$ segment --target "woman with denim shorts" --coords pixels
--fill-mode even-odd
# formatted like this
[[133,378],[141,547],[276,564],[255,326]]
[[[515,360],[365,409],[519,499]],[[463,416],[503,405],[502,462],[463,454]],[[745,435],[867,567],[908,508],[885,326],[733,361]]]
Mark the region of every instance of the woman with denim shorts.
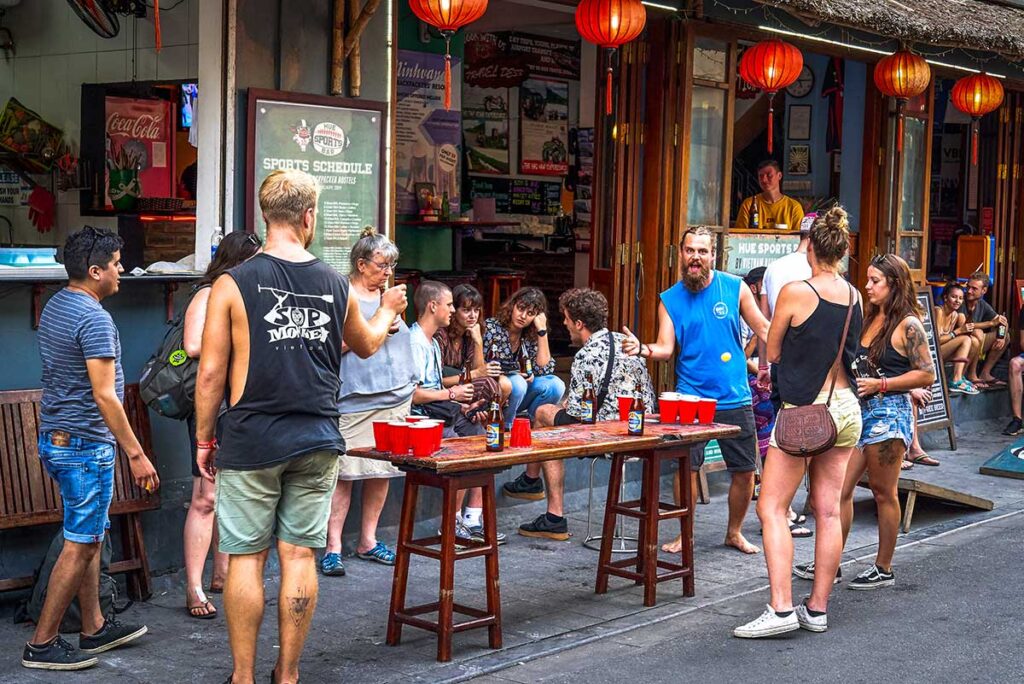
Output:
[[902,459],[913,439],[914,427],[914,402],[922,402],[935,378],[934,367],[908,264],[894,253],[875,256],[868,267],[865,291],[867,302],[865,320],[856,366],[858,394],[861,398],[863,427],[860,443],[848,466],[842,496],[842,524],[845,544],[853,520],[853,493],[866,471],[877,507],[879,541],[874,564],[851,581],[848,589],[867,590],[895,585],[895,578],[891,564],[901,518],[897,487]]
[[[789,283],[779,293],[767,340],[767,359],[777,365],[776,384],[784,408],[827,404],[838,435],[834,447],[808,460],[781,451],[773,433],[765,460],[757,511],[762,524],[765,556],[770,585],[770,601],[765,611],[758,617],[734,630],[734,636],[744,638],[767,637],[802,628],[814,632],[827,631],[827,605],[842,553],[842,532],[839,513],[841,492],[848,463],[861,435],[861,410],[853,388],[856,382],[852,370],[863,323],[860,299],[855,289],[838,274],[849,245],[849,225],[846,211],[839,206],[816,218],[810,232],[807,257],[812,273],[811,279]],[[789,508],[805,474],[809,470],[811,499],[816,521],[815,561],[821,572],[809,597],[794,606],[792,592],[793,537],[789,525]],[[849,328],[842,337],[848,316]]]

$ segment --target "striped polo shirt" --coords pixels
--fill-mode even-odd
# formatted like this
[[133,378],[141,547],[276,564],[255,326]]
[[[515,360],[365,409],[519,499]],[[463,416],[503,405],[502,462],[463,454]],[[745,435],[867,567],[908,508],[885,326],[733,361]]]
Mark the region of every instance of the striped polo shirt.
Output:
[[95,402],[85,359],[109,358],[115,361],[115,387],[118,398],[123,400],[124,386],[119,335],[110,315],[95,299],[86,293],[65,288],[53,295],[43,309],[38,330],[38,339],[42,368],[43,393],[40,414],[40,432],[63,430],[79,437],[115,444],[115,439],[105,423]]

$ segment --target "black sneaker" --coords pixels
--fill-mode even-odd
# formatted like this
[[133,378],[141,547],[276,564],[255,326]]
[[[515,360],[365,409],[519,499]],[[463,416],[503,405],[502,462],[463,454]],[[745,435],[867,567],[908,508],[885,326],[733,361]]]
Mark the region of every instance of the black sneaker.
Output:
[[30,643],[25,645],[23,653],[22,665],[27,668],[60,671],[68,671],[85,669],[98,664],[98,659],[81,651],[73,646],[62,637],[58,635],[55,639],[45,646],[34,646]]
[[569,536],[567,523],[567,519],[563,517],[559,522],[554,523],[549,520],[546,514],[542,514],[534,520],[520,525],[518,532],[521,536],[544,538],[556,540],[567,540]]
[[[811,581],[813,581],[815,576],[815,565],[813,561],[809,563],[794,566],[793,574],[799,578]],[[841,567],[838,567],[833,584],[838,584],[842,579],[842,574]]]
[[132,641],[147,633],[148,629],[145,625],[126,625],[119,623],[115,616],[107,618],[101,630],[95,634],[90,636],[80,635],[79,649],[84,653],[94,654],[104,652],[116,648]]
[[1014,436],[1020,435],[1024,430],[1024,422],[1019,418],[1013,417],[1001,434],[1003,435]]
[[[486,543],[483,524],[474,526],[464,525],[465,529],[469,534],[471,541],[478,544]],[[506,534],[499,531],[496,531],[496,537],[497,545],[502,545],[506,543],[507,538]]]
[[528,500],[542,500],[544,497],[544,487],[542,478],[538,478],[532,483],[527,481],[525,472],[512,481],[505,483],[502,487],[503,494],[509,497]]
[[847,588],[853,590],[871,590],[895,585],[895,579],[893,571],[885,572],[876,565],[872,565],[869,569],[865,570],[847,585]]

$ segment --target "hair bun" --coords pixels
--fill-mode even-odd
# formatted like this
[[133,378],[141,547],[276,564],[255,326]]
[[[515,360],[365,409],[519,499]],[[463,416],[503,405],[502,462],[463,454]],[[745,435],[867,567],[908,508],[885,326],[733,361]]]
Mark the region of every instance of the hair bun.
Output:
[[372,237],[378,233],[377,229],[372,226],[366,226],[361,233],[360,238]]
[[835,205],[825,213],[824,218],[827,226],[831,229],[835,229],[847,231],[849,230],[848,212],[840,205]]

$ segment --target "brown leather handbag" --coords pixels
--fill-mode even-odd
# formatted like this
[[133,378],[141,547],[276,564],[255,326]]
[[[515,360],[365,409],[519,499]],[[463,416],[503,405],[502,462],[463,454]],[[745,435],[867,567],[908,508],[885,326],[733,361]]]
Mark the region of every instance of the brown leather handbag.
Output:
[[850,302],[836,358],[832,365],[831,382],[828,398],[825,404],[816,404],[783,408],[778,413],[775,429],[775,442],[782,451],[795,457],[808,457],[823,453],[834,447],[837,440],[837,428],[829,411],[841,358],[844,351],[854,305],[856,301],[852,286],[850,286]]

